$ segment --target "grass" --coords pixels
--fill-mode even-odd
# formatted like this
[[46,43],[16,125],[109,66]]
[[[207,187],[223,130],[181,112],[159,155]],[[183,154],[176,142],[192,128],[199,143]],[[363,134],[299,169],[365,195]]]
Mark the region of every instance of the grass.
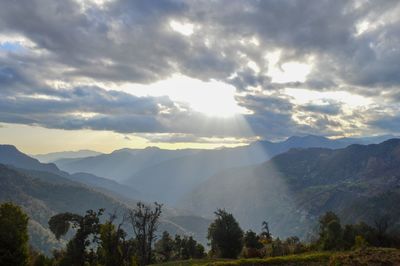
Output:
[[234,260],[212,259],[177,261],[175,261],[152,265],[155,266],[315,266],[331,266],[376,265],[400,265],[400,249],[370,248],[369,249],[363,250],[343,252],[316,252],[276,257],[272,257],[260,259],[242,259]]
[[338,266],[363,265],[367,266],[372,265],[400,265],[400,250],[391,248],[371,248],[364,250],[360,250],[336,255],[331,258],[329,266]]
[[173,261],[157,264],[153,264],[149,266],[186,266],[203,265],[207,265],[210,263],[226,261],[228,261],[229,260],[219,259],[190,259],[192,260]]
[[[309,265],[314,262],[318,263],[323,262],[327,262],[332,255],[332,253],[326,252],[316,252],[312,253],[308,253],[296,255],[292,255],[277,257],[273,257],[262,259],[241,259],[235,260],[211,259],[197,260],[175,261],[159,264],[156,266],[225,266],[252,265],[256,266],[261,265]],[[314,264],[317,265],[322,265],[320,264]]]
[[333,254],[329,252],[315,252],[313,253],[307,253],[295,255],[282,256],[276,257],[272,257],[261,259],[240,259],[238,260],[214,262],[205,264],[203,265],[212,266],[237,266],[252,265],[256,266],[271,265],[321,265],[326,264]]

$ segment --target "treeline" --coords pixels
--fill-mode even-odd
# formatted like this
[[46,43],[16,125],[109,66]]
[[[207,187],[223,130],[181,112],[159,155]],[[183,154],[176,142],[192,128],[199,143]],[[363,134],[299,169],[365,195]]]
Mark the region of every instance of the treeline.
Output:
[[[180,260],[192,258],[201,258],[205,257],[204,247],[191,237],[176,236],[173,240],[168,233],[164,232],[160,240],[156,241],[156,236],[163,205],[156,203],[152,207],[139,202],[136,207],[119,217],[114,212],[101,223],[101,217],[105,215],[103,208],[97,211],[89,210],[83,215],[71,213],[62,213],[52,216],[48,222],[49,228],[58,240],[70,231],[74,233],[63,250],[54,250],[52,259],[39,253],[28,246],[28,232],[27,228],[29,217],[17,206],[11,203],[3,203],[0,207],[0,266],[23,266],[28,265],[37,266],[137,266],[147,265],[153,262],[159,261]],[[131,226],[133,234],[129,236],[122,226]]]
[[[0,207],[0,265],[57,266],[71,265],[76,266],[131,266],[178,260],[209,258],[261,258],[288,255],[320,250],[339,251],[358,249],[363,249],[369,246],[380,247],[400,247],[400,235],[389,231],[391,222],[389,216],[383,216],[376,220],[373,226],[363,223],[342,225],[337,215],[332,212],[328,212],[319,219],[318,233],[313,241],[303,242],[296,236],[281,239],[273,236],[266,221],[262,222],[262,229],[260,233],[249,231],[244,232],[232,214],[220,209],[215,212],[215,219],[208,228],[208,237],[210,249],[206,255],[204,247],[190,236],[172,236],[167,232],[163,232],[157,241],[156,235],[163,206],[155,202],[154,206],[149,206],[139,202],[136,207],[119,217],[114,212],[101,222],[100,218],[105,216],[103,208],[97,211],[88,210],[85,215],[81,215],[70,213],[61,213],[54,216],[49,220],[49,227],[57,239],[65,235],[72,229],[73,235],[64,249],[54,251],[52,259],[29,248],[27,227],[29,218],[19,207],[11,203],[3,203]],[[131,225],[133,233],[130,237],[123,228],[124,225]]]
[[352,224],[342,225],[338,216],[332,212],[328,212],[320,217],[316,235],[313,240],[306,242],[302,242],[298,237],[294,236],[283,239],[273,237],[269,229],[268,223],[264,221],[262,224],[262,231],[258,234],[252,231],[243,232],[238,223],[232,215],[223,210],[216,211],[216,219],[210,226],[208,233],[208,238],[211,242],[211,250],[209,255],[214,257],[231,258],[243,257],[246,258],[260,258],[289,255],[313,251],[343,251],[359,249],[363,249],[369,247],[400,247],[400,236],[399,232],[390,232],[391,221],[390,216],[386,215],[381,216],[374,221],[374,227],[363,222]]
[[332,212],[328,212],[319,218],[319,227],[318,238],[313,245],[323,250],[348,250],[356,248],[364,248],[368,246],[381,247],[400,247],[400,236],[398,232],[389,231],[392,221],[389,215],[383,215],[376,218],[374,222],[374,226],[371,226],[363,222],[352,224],[342,225],[338,216]]

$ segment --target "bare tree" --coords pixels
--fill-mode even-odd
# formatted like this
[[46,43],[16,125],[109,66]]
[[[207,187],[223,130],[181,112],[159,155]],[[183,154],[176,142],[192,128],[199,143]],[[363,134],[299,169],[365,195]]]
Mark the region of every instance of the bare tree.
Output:
[[161,214],[162,204],[154,203],[154,209],[147,205],[141,202],[138,202],[136,208],[130,210],[128,216],[134,232],[137,241],[140,265],[146,265],[150,263],[152,258],[152,245],[156,237],[155,233],[157,230],[159,223],[159,218]]
[[262,231],[260,235],[261,235],[261,238],[269,242],[272,240],[272,236],[270,232],[269,225],[267,221],[263,221],[262,224]]
[[377,236],[378,240],[380,246],[384,245],[384,242],[385,236],[390,226],[391,222],[391,217],[387,214],[380,216],[374,220],[374,224],[377,232]]

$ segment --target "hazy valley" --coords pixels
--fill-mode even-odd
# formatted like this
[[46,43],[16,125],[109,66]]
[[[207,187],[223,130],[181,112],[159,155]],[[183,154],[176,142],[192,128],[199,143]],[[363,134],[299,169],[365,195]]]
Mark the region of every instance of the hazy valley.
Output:
[[[82,158],[57,159],[54,163],[42,163],[9,145],[0,145],[1,181],[1,201],[12,201],[21,205],[31,217],[30,230],[33,246],[47,253],[52,249],[61,245],[48,230],[47,222],[50,216],[60,212],[82,213],[89,209],[105,208],[109,213],[117,210],[121,213],[135,204],[139,200],[147,202],[157,201],[166,204],[160,231],[167,229],[172,234],[192,235],[202,243],[206,244],[206,230],[217,208],[224,208],[233,213],[244,228],[259,231],[263,220],[268,221],[273,232],[280,237],[296,235],[306,239],[311,235],[319,217],[326,211],[335,211],[347,223],[363,221],[372,224],[374,217],[388,213],[395,219],[395,227],[399,226],[400,214],[397,205],[400,199],[400,139],[391,139],[379,144],[367,145],[354,144],[347,146],[349,142],[368,143],[374,140],[331,140],[316,136],[292,137],[280,143],[258,142],[243,147],[212,150],[179,150],[175,151],[152,148],[141,150],[124,150]],[[105,174],[101,177],[94,174]]]

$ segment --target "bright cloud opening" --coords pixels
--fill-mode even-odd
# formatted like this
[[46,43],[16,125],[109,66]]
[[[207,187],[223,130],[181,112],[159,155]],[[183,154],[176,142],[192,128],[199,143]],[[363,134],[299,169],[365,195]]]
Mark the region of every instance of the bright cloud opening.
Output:
[[216,117],[228,117],[247,112],[246,110],[238,105],[235,99],[235,88],[231,85],[221,82],[213,80],[207,82],[181,75],[173,75],[171,78],[148,85],[132,84],[127,84],[122,87],[123,90],[138,96],[168,96],[171,100],[188,104],[193,109],[206,115]]
[[194,31],[194,25],[190,23],[184,23],[173,20],[169,23],[169,24],[172,29],[177,32],[183,35],[188,36],[192,35]]
[[276,68],[278,67],[273,68],[268,71],[268,75],[272,78],[272,82],[277,83],[299,82],[303,82],[305,81],[307,76],[310,72],[311,70],[311,65],[295,62],[288,62],[290,63],[286,63],[282,64],[281,68]]
[[352,94],[346,91],[328,91],[324,92],[305,89],[298,89],[288,88],[284,90],[284,93],[292,97],[295,104],[303,105],[304,104],[320,102],[324,100],[332,100],[343,103],[349,107],[354,108],[361,106],[365,106],[370,104],[373,102],[368,98],[364,97],[360,95]]
[[282,52],[279,50],[268,53],[265,57],[268,62],[268,70],[267,75],[271,77],[271,81],[275,83],[301,82],[305,81],[312,68],[312,65],[308,63],[297,62],[293,61],[280,64],[279,60]]

